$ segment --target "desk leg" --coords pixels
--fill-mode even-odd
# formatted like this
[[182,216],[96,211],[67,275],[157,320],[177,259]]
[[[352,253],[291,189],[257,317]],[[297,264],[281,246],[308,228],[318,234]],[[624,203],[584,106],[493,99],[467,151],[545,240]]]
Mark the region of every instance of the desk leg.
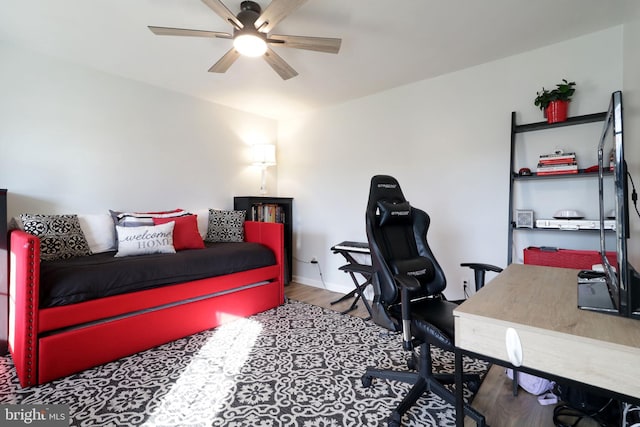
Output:
[[455,401],[456,427],[464,427],[465,417],[467,415],[476,422],[476,427],[487,427],[485,417],[470,405],[465,404],[464,397],[463,351],[455,346],[454,348],[455,363],[454,366],[455,372],[454,376],[455,384]]

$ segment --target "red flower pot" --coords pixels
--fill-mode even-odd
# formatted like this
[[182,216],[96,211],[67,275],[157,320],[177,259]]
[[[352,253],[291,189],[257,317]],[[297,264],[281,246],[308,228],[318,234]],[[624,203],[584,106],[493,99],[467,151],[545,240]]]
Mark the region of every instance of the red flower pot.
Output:
[[548,123],[562,122],[567,120],[568,107],[569,101],[560,100],[556,100],[550,102],[546,109]]

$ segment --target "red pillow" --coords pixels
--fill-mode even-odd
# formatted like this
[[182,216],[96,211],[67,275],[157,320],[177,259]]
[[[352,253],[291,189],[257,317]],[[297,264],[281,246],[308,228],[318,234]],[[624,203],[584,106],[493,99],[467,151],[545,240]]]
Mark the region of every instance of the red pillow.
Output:
[[153,218],[154,225],[157,225],[175,221],[173,236],[173,243],[176,251],[187,249],[200,249],[205,247],[204,242],[198,230],[197,223],[197,215],[186,215],[181,217],[159,218]]

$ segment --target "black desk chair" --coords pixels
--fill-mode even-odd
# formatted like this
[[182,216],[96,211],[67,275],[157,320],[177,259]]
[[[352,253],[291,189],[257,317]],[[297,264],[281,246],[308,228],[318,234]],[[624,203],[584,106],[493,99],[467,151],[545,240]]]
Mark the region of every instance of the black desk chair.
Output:
[[[373,378],[396,380],[414,384],[409,393],[392,413],[388,421],[388,426],[399,426],[403,415],[418,399],[423,393],[431,391],[455,407],[455,395],[442,385],[454,383],[454,374],[433,374],[430,346],[435,345],[449,351],[454,351],[454,318],[452,312],[457,305],[445,299],[442,293],[446,286],[446,279],[426,240],[430,219],[424,211],[411,207],[405,198],[396,179],[392,177],[380,175],[372,178],[366,214],[366,231],[371,253],[373,273],[374,300],[372,306],[372,319],[378,324],[392,331],[402,332],[404,349],[411,352],[416,345],[420,347],[418,363],[413,355],[409,362],[409,368],[417,367],[417,371],[393,371],[368,368],[361,381],[365,387],[370,386]],[[465,414],[472,417],[481,427],[485,425],[484,417],[465,403]],[[463,375],[465,382],[474,381],[476,388],[479,384],[479,375]]]

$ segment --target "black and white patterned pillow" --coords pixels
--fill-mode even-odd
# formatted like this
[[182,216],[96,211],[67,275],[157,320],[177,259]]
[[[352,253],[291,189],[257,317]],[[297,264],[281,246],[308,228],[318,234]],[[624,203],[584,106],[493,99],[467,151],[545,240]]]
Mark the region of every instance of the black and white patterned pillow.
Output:
[[240,242],[244,241],[244,223],[246,214],[246,210],[236,211],[229,211],[209,209],[209,218],[207,235],[204,241],[211,242]]
[[36,236],[40,239],[41,260],[46,261],[91,255],[92,253],[80,225],[77,215],[52,215],[30,214],[21,214],[20,219],[26,232]]

